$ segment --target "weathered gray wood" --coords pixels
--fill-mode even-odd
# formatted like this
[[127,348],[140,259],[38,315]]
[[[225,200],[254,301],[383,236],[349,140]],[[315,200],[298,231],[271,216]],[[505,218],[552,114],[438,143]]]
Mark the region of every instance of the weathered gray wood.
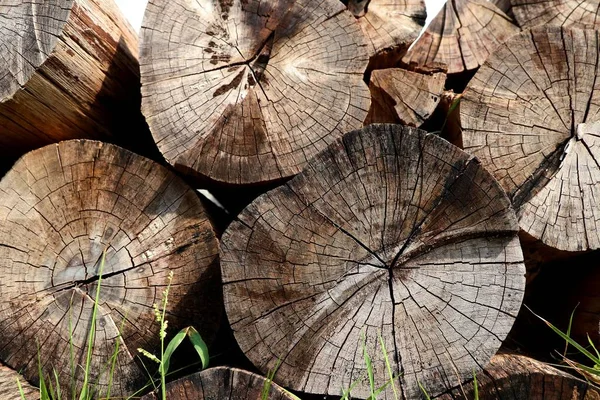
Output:
[[576,251],[600,248],[600,205],[597,200],[600,196],[600,173],[598,148],[600,131],[600,80],[597,81],[599,53],[598,32],[593,30],[563,29],[559,27],[538,27],[515,36],[497,50],[477,73],[465,91],[461,105],[464,148],[479,157],[488,170],[495,175],[509,195],[518,213],[521,229],[550,246],[561,250]]
[[112,0],[3,0],[0,5],[0,146],[3,160],[14,160],[27,151],[57,141],[75,138],[95,138],[140,147],[140,136],[148,132],[140,112],[139,73],[137,58],[137,36]]
[[[369,394],[363,352],[363,339],[373,362],[376,383],[382,384],[389,379],[379,341],[381,334],[394,374],[401,378],[393,383],[408,399],[419,396],[417,381],[428,384],[433,396],[460,380],[468,379],[473,369],[488,362],[509,331],[520,306],[525,280],[516,218],[501,187],[474,158],[431,133],[397,125],[373,125],[347,134],[313,159],[301,173],[285,185],[264,194],[244,210],[222,235],[221,262],[226,312],[241,349],[258,368],[265,372],[282,360],[274,379],[282,385],[306,392],[337,394],[357,379],[352,398],[365,398]],[[393,398],[391,384],[381,398]]]
[[[221,306],[217,242],[203,207],[194,191],[167,169],[152,161],[115,146],[93,141],[67,141],[31,152],[22,157],[0,182],[0,344],[0,357],[7,365],[22,372],[27,379],[36,381],[38,374],[38,350],[44,373],[52,379],[56,369],[64,393],[71,393],[71,377],[78,388],[82,384],[87,339],[103,251],[106,249],[106,261],[103,269],[90,382],[98,383],[98,396],[105,395],[110,378],[109,361],[117,343],[119,348],[111,395],[122,397],[140,388],[147,380],[146,371],[133,360],[139,347],[155,352],[160,341],[152,304],[160,302],[171,271],[173,275],[167,310],[170,332],[183,325],[195,325],[207,342],[212,339],[218,326]],[[73,347],[75,371],[71,370],[70,341]]]
[[[479,399],[511,400],[600,400],[600,393],[591,385],[549,365],[525,356],[509,354],[499,354],[493,357],[489,365],[485,367],[483,372],[477,373],[478,391]],[[454,389],[449,393],[439,397],[439,400],[474,399],[474,386],[472,382]]]
[[365,38],[354,18],[338,0],[239,0],[214,2],[207,0],[192,2],[181,0],[151,0],[146,11],[141,37],[142,109],[157,144],[167,160],[182,172],[193,175],[197,173],[217,181],[238,184],[247,184],[276,180],[297,174],[310,158],[344,133],[361,126],[370,104],[369,92],[362,79],[368,60]]
[[348,10],[357,17],[363,31],[368,39],[369,47],[369,55],[373,56],[385,51],[405,52],[418,36],[425,22],[427,14],[424,0],[348,0]]
[[600,1],[596,0],[583,0],[579,1],[565,0],[546,0],[531,2],[524,0],[503,0],[510,4],[512,13],[516,21],[523,29],[530,28],[540,25],[553,25],[586,29],[596,29],[600,27],[600,22],[598,18],[600,11]]
[[494,5],[486,0],[449,0],[432,21],[423,34],[403,58],[404,62],[422,70],[438,70],[436,63],[447,64],[447,73],[452,74],[475,69],[482,65],[496,47],[518,31],[511,19]]
[[374,70],[371,75],[369,86],[372,97],[372,102],[365,124],[374,123],[399,123],[412,126],[419,127],[431,116],[438,105],[442,94],[446,77],[444,73],[423,74],[395,68]]
[[17,384],[17,380],[19,381],[22,389],[22,393],[24,397],[24,400],[37,400],[41,397],[38,389],[30,384],[18,373],[12,369],[0,364],[0,398],[4,400],[23,400]]
[[[263,400],[263,391],[268,384],[269,390],[266,399],[271,400],[292,400],[293,398],[274,382],[269,382],[262,376],[239,369],[226,367],[218,367],[205,370],[169,383],[166,386],[168,400],[186,400],[190,399],[199,400]],[[153,400],[162,398],[151,392],[141,400]]]

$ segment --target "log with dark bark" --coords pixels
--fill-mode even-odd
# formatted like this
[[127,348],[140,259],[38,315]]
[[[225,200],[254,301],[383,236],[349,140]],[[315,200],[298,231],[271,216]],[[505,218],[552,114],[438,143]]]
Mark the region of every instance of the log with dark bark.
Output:
[[373,362],[376,383],[389,380],[379,338],[384,342],[393,374],[400,377],[381,397],[393,398],[393,390],[402,390],[408,399],[419,395],[418,381],[429,385],[432,396],[470,377],[473,369],[488,362],[506,336],[521,305],[525,280],[516,218],[501,187],[474,158],[436,136],[416,129],[397,125],[373,125],[347,134],[313,159],[298,177],[255,200],[224,233],[221,244],[222,270],[226,311],[237,341],[250,360],[264,372],[281,362],[274,381],[300,391],[335,394],[358,380],[351,395],[364,398],[369,392],[363,355],[363,343]]
[[394,52],[403,54],[419,35],[427,17],[425,4],[423,0],[348,0],[348,10],[353,13],[358,20],[364,33],[368,39],[370,56],[374,56],[383,52]]
[[[489,365],[485,367],[483,372],[477,374],[477,384],[478,398],[483,400],[487,399],[502,400],[596,400],[600,399],[600,394],[595,388],[584,381],[546,364],[525,356],[509,354],[499,354],[493,357]],[[441,400],[468,399],[475,399],[474,384],[471,382],[455,389],[439,398]]]
[[439,104],[446,77],[445,73],[423,74],[395,68],[376,70],[372,72],[369,87],[372,97],[371,107],[364,124],[377,123],[399,123],[412,126],[419,127],[431,116]]
[[311,157],[349,130],[361,127],[370,104],[370,95],[362,79],[368,60],[366,40],[355,19],[339,0],[251,0],[213,1],[151,0],[146,11],[141,37],[142,108],[155,140],[166,159],[182,172],[232,184],[248,184],[278,180],[297,174]]
[[[118,344],[118,352],[111,394],[117,397],[128,395],[146,381],[146,373],[134,360],[138,347],[154,352],[159,343],[159,328],[152,305],[159,302],[173,272],[166,314],[172,328],[193,324],[208,342],[215,334],[221,310],[217,241],[196,193],[164,167],[116,146],[93,141],[67,141],[31,152],[22,157],[0,182],[0,344],[0,357],[7,365],[22,372],[29,381],[38,378],[38,358],[45,374],[53,379],[56,370],[64,393],[71,393],[71,378],[79,388],[83,379],[83,368],[70,369],[85,364],[86,344],[97,286],[101,286],[90,382],[98,383],[96,395],[104,395],[110,380],[109,361]],[[105,263],[100,262],[106,251]]]
[[453,74],[475,69],[482,65],[496,47],[519,30],[508,16],[487,0],[449,0],[442,8],[422,35],[402,60],[420,70],[437,70],[436,63],[446,64],[448,73]]
[[[254,400],[265,399],[262,394],[266,393],[266,400],[294,400],[291,396],[275,383],[269,382],[262,376],[236,368],[222,367],[215,367],[174,381],[166,385],[167,396],[169,400]],[[143,396],[142,400],[155,400],[161,398],[153,393]],[[268,386],[268,392],[264,392]]]
[[146,132],[146,142],[151,143],[149,132],[139,109],[141,100],[137,54],[137,36],[112,0],[5,0],[0,3],[0,135],[3,162],[13,161],[27,151],[51,143],[66,139],[81,138],[100,139],[139,148]]
[[[18,373],[14,370],[0,364],[0,398],[4,400],[36,400],[40,399],[39,389],[30,384]],[[16,381],[18,380],[21,387],[20,391]]]
[[596,0],[584,0],[580,1],[566,0],[543,0],[534,2],[530,2],[525,0],[502,0],[509,3],[511,7],[510,10],[514,16],[516,21],[523,29],[530,28],[540,25],[554,25],[568,27],[574,27],[584,29],[595,29],[600,28],[600,23],[598,19],[600,12],[600,1]]
[[464,149],[478,156],[486,168],[494,174],[509,195],[518,214],[521,228],[530,235],[559,250],[578,251],[600,248],[600,205],[597,200],[600,196],[599,138],[600,134],[600,82],[596,79],[598,75],[599,45],[598,32],[594,30],[567,29],[558,27],[539,27],[517,35],[500,47],[477,73],[465,91],[461,104]]

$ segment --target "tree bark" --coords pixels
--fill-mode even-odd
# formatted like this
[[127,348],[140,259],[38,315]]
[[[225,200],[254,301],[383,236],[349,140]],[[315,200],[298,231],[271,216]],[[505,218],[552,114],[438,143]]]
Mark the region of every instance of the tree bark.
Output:
[[[39,389],[30,384],[18,373],[12,369],[2,365],[0,365],[0,397],[4,400],[36,400],[40,399]],[[23,396],[21,396],[17,383],[17,379],[21,386]]]
[[394,1],[382,0],[348,0],[348,10],[353,13],[358,20],[365,35],[368,39],[369,55],[372,57],[382,52],[394,51],[404,53],[419,35],[427,16],[424,0],[398,0]]
[[[147,381],[146,371],[134,360],[138,347],[155,352],[159,343],[159,325],[155,318],[153,304],[161,302],[162,294],[169,282],[169,274],[173,273],[166,314],[171,330],[193,324],[209,343],[218,327],[222,304],[220,298],[217,242],[205,212],[195,192],[172,173],[158,164],[116,146],[92,141],[67,141],[31,152],[22,157],[0,182],[0,327],[0,358],[30,380],[38,379],[38,349],[43,371],[50,378],[56,370],[64,393],[71,393],[72,378],[77,388],[81,387],[94,301],[98,284],[101,288],[96,323],[97,330],[92,358],[90,382],[98,383],[96,396],[106,395],[110,379],[110,359],[118,345],[118,350],[111,394],[119,398],[130,394]],[[100,272],[104,250],[106,254],[104,266]]]
[[438,105],[443,91],[446,75],[443,73],[421,74],[401,69],[390,69],[376,70],[372,72],[369,87],[372,97],[371,107],[364,124],[377,123],[399,123],[412,126],[419,127],[431,116]]
[[568,1],[545,0],[533,3],[522,0],[503,0],[510,4],[512,13],[518,25],[525,29],[534,27],[540,25],[551,25],[569,27],[574,27],[584,29],[596,29],[600,27],[600,23],[598,23],[599,9],[600,2],[596,0]]
[[112,0],[34,0],[26,1],[6,0],[0,7],[0,15],[3,20],[0,26],[0,134],[0,145],[4,162],[13,161],[27,151],[51,143],[74,138],[89,138],[106,140],[139,149],[142,143],[150,142],[142,136],[148,131],[140,111],[139,72],[137,57],[137,37]]
[[598,139],[600,132],[600,103],[598,99],[600,80],[596,83],[598,72],[598,32],[593,30],[565,29],[558,27],[538,27],[515,36],[496,51],[474,77],[464,94],[461,104],[464,149],[475,154],[496,177],[509,195],[518,214],[521,228],[531,236],[556,249],[570,251],[580,251],[600,248],[600,227],[596,226],[600,218],[599,191],[600,173],[598,147]]
[[514,25],[509,17],[487,0],[449,0],[432,21],[423,34],[403,58],[404,62],[420,70],[437,70],[439,63],[447,65],[447,73],[453,74],[475,69],[482,65],[496,47],[518,31],[518,28]]
[[337,394],[357,380],[352,393],[353,398],[366,398],[369,392],[363,349],[371,356],[376,383],[381,386],[390,379],[379,338],[383,341],[393,375],[399,377],[380,397],[393,399],[393,391],[403,391],[407,399],[420,395],[417,382],[426,383],[434,396],[457,382],[457,370],[461,381],[471,377],[472,369],[487,363],[509,331],[521,303],[525,279],[516,218],[502,189],[474,158],[436,136],[416,129],[397,125],[373,125],[347,134],[313,159],[302,173],[286,184],[262,196],[245,209],[222,236],[221,251],[225,306],[234,334],[242,350],[261,371],[268,371],[281,359],[274,381],[308,393]]
[[[186,400],[190,399],[199,400],[253,400],[264,399],[263,392],[268,387],[266,400],[292,400],[293,398],[274,382],[269,382],[262,376],[236,368],[224,367],[215,367],[185,377],[167,384],[167,399],[172,400]],[[154,392],[142,397],[142,400],[150,400],[161,399]]]
[[151,0],[147,8],[141,35],[142,107],[157,145],[167,160],[182,172],[232,184],[249,184],[279,180],[297,174],[312,156],[349,130],[361,127],[370,104],[369,92],[362,78],[368,62],[365,38],[353,16],[336,0],[279,0],[266,3],[258,0],[220,1],[217,5],[207,0],[192,3],[181,0]]
[[[546,364],[525,356],[508,354],[498,354],[492,358],[491,362],[482,372],[477,374],[477,383],[479,399],[517,400],[600,400],[600,393],[586,382]],[[468,399],[474,399],[474,384],[471,382],[453,390],[449,393],[439,397],[440,400]]]

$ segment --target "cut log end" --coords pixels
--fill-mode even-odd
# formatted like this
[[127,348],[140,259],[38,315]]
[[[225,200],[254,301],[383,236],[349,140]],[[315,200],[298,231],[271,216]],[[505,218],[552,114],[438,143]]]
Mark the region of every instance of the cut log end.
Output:
[[[272,400],[291,400],[295,398],[276,384],[259,375],[236,368],[222,367],[215,367],[180,379],[167,384],[166,391],[168,400],[255,400],[259,399]],[[143,397],[142,400],[155,400],[161,398],[152,393]]]
[[337,394],[357,380],[351,395],[367,397],[369,392],[363,360],[365,350],[373,361],[376,383],[389,381],[385,358],[389,361],[394,375],[402,377],[381,396],[393,399],[393,392],[403,390],[408,399],[419,395],[418,381],[432,386],[432,396],[470,377],[473,368],[487,363],[509,331],[523,298],[524,266],[517,236],[518,223],[505,195],[495,180],[470,156],[436,136],[411,128],[392,125],[374,125],[347,134],[313,159],[302,173],[285,185],[262,196],[244,210],[223,235],[221,251],[226,310],[239,345],[256,367],[266,372],[281,360],[275,380],[285,386],[312,393]]
[[[159,342],[159,326],[155,319],[153,304],[160,304],[163,293],[170,284],[166,315],[171,329],[194,324],[207,342],[212,339],[218,327],[220,314],[218,255],[217,242],[207,217],[196,194],[171,172],[154,162],[115,146],[91,141],[67,141],[31,152],[21,158],[0,182],[0,194],[3,200],[0,210],[0,275],[5,279],[0,287],[0,340],[3,344],[0,356],[9,366],[21,371],[28,380],[38,380],[38,358],[45,375],[53,379],[55,370],[64,393],[70,393],[72,379],[79,388],[83,379],[83,368],[72,369],[72,365],[83,365],[96,294],[100,287],[91,370],[92,381],[97,383],[98,396],[104,395],[112,378],[111,395],[122,397],[138,389],[146,381],[146,372],[134,360],[138,348],[155,351]],[[116,350],[116,372],[111,379],[110,360]]]
[[[0,398],[4,400],[40,400],[40,393],[39,389],[31,385],[16,371],[3,365],[0,365]],[[20,390],[17,381],[18,380],[20,386]]]
[[600,230],[596,225],[600,217],[597,188],[600,177],[599,159],[600,113],[597,85],[599,44],[598,31],[550,27],[539,27],[515,36],[499,48],[475,76],[468,87],[461,103],[464,149],[478,156],[504,187],[518,212],[521,228],[530,235],[559,250],[580,251],[600,248]]
[[363,35],[353,17],[338,0],[319,2],[286,0],[267,4],[258,0],[211,3],[203,0],[197,4],[181,1],[152,0],[147,9],[141,36],[141,60],[143,103],[142,108],[158,146],[168,161],[184,173],[198,174],[216,181],[234,184],[249,184],[273,181],[289,177],[299,172],[310,158],[344,133],[361,126],[371,102],[368,90],[362,79],[369,60]]
[[600,11],[598,0],[590,0],[576,1],[572,0],[560,1],[555,1],[545,0],[532,3],[525,0],[501,0],[511,6],[510,10],[519,26],[525,29],[543,25],[548,25],[568,27],[573,27],[583,29],[596,29],[600,28],[598,18]]

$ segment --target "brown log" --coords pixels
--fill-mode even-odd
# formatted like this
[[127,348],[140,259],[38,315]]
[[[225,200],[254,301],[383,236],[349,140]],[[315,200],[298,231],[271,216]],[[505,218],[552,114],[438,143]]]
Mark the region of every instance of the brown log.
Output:
[[529,2],[525,0],[503,0],[511,4],[511,11],[514,16],[517,23],[524,29],[531,28],[540,25],[554,25],[568,27],[574,27],[584,29],[596,29],[600,28],[600,23],[598,19],[600,12],[598,0],[587,0],[577,1],[567,0],[563,1],[553,0],[545,0],[533,2]]
[[373,71],[369,85],[372,97],[371,107],[365,121],[365,125],[372,123],[399,123],[412,126],[419,127],[431,116],[438,105],[442,94],[446,77],[445,73],[422,74],[401,69],[394,68]]
[[365,38],[354,18],[338,0],[279,0],[267,2],[258,0],[207,1],[151,0],[146,11],[141,37],[142,107],[157,145],[167,160],[182,172],[193,175],[198,174],[216,181],[237,184],[248,184],[278,180],[297,174],[312,156],[349,130],[361,127],[370,103],[369,91],[362,79],[368,62]]
[[141,101],[137,55],[137,36],[112,0],[33,0],[29,1],[7,0],[0,5],[0,54],[0,145],[3,161],[13,161],[27,151],[51,143],[74,138],[88,138],[105,140],[139,148],[142,135],[148,132],[139,109]]
[[[171,400],[186,400],[190,399],[199,400],[257,400],[264,399],[263,392],[268,385],[269,389],[266,399],[273,400],[290,400],[294,398],[276,384],[272,382],[268,382],[264,377],[241,369],[226,367],[218,367],[205,370],[166,384],[167,398]],[[162,398],[151,392],[140,400],[154,400]]]
[[[584,381],[576,378],[569,374],[539,361],[525,356],[509,354],[499,354],[493,357],[489,365],[485,367],[483,372],[477,373],[477,385],[479,399],[510,400],[596,400],[600,399],[600,394],[595,388]],[[471,382],[455,389],[437,399],[441,400],[468,399],[475,399],[474,384]]]
[[[369,392],[362,343],[372,359],[376,382],[383,384],[389,377],[379,340],[381,334],[393,372],[400,379],[393,384],[409,399],[419,395],[418,382],[427,383],[433,396],[471,376],[472,369],[489,361],[509,331],[521,303],[525,280],[516,218],[502,189],[475,159],[435,135],[400,125],[372,125],[346,135],[310,161],[304,171],[286,184],[265,194],[247,207],[222,235],[221,263],[226,311],[239,346],[259,369],[266,372],[282,360],[274,380],[284,386],[310,393],[337,394],[358,379],[351,396],[365,399]],[[393,398],[392,384],[380,398]]]
[[[194,325],[207,341],[211,340],[218,326],[221,308],[217,242],[202,205],[195,192],[170,171],[156,163],[118,147],[93,141],[66,141],[31,152],[22,157],[0,182],[0,344],[0,357],[7,365],[22,372],[29,381],[38,378],[38,351],[44,373],[51,378],[56,370],[64,393],[71,393],[71,379],[81,388],[87,340],[95,295],[98,286],[102,255],[106,249],[106,260],[103,268],[90,381],[98,384],[96,396],[105,395],[110,377],[107,365],[118,343],[119,349],[111,394],[116,397],[122,397],[141,387],[147,380],[146,371],[134,360],[138,347],[154,352],[159,344],[159,328],[153,309],[153,303],[159,303],[169,280],[169,273],[173,273],[166,314],[171,332],[183,325]],[[71,361],[71,343],[75,357]],[[72,365],[82,365],[73,371]]]
[[598,32],[593,30],[563,29],[556,27],[541,27],[519,34],[500,47],[477,73],[465,91],[461,104],[464,149],[475,154],[500,182],[509,195],[518,214],[521,228],[527,233],[558,250],[577,251],[600,248],[600,209],[598,187],[600,180],[599,153],[600,103],[598,99],[600,79],[597,84],[599,49]]
[[509,37],[518,32],[518,28],[514,25],[509,17],[487,0],[449,0],[443,7],[403,59],[404,62],[420,70],[436,70],[439,63],[447,64],[447,73],[453,74],[475,69],[482,65],[495,48]]
[[394,51],[404,53],[419,35],[427,16],[424,0],[348,0],[348,10],[353,13],[358,20],[364,33],[368,39],[369,55],[373,56],[385,51]]
[[[4,400],[35,400],[40,399],[39,389],[31,385],[16,371],[3,365],[0,365],[0,398]],[[23,396],[22,396],[17,383],[17,379],[20,383]]]

